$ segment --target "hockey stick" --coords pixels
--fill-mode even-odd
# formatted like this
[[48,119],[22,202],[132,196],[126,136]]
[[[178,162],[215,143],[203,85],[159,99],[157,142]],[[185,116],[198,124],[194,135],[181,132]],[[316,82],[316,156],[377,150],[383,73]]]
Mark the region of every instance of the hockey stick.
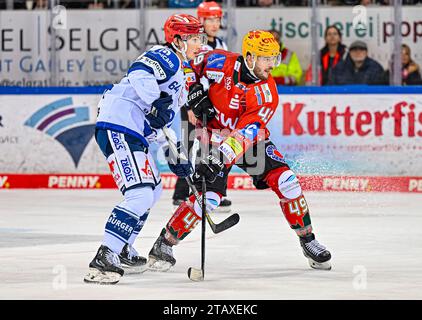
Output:
[[[201,228],[202,226],[201,235],[201,269],[199,270],[190,266],[187,272],[190,280],[195,281],[203,281],[205,273],[205,240],[206,226],[205,222],[206,208],[206,180],[204,175],[202,178],[202,217]],[[207,118],[205,113],[203,116],[203,136],[207,134],[206,129]]]
[[204,280],[205,270],[205,240],[206,226],[205,222],[206,208],[206,184],[205,177],[203,177],[202,184],[202,220],[201,224],[202,228],[201,233],[201,269],[197,269],[192,267],[189,267],[188,272],[188,276],[190,280],[195,281],[202,281]]
[[[239,214],[235,213],[230,216],[218,224],[214,223],[210,216],[208,212],[205,212],[205,216],[214,234],[216,234],[226,230],[237,224],[239,222],[240,218]],[[163,132],[169,144],[169,146],[172,150],[173,154],[177,155],[181,160],[188,161],[187,156],[183,153],[179,153],[176,146],[172,140],[169,132],[168,131],[167,127],[163,127]],[[198,203],[202,203],[199,193],[194,184],[189,176],[185,178],[195,197]]]

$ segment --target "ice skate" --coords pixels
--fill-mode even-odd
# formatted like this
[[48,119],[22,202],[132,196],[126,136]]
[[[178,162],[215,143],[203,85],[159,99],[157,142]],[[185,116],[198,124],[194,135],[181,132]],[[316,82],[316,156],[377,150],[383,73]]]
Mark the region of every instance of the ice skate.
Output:
[[96,255],[89,265],[89,270],[88,274],[84,278],[84,282],[88,283],[105,284],[114,284],[118,283],[120,279],[123,275],[124,271],[121,267],[119,258],[117,254],[107,247],[102,244],[98,250]]
[[164,236],[166,230],[163,228],[160,234],[149,253],[148,270],[165,272],[169,270],[173,266],[175,265],[176,261],[173,255],[172,246],[166,240]]
[[223,198],[219,205],[216,209],[213,210],[213,212],[218,213],[227,213],[231,212],[231,206],[232,202],[226,198]]
[[147,269],[147,259],[144,257],[140,256],[134,247],[129,245],[130,244],[126,244],[123,248],[121,253],[120,253],[119,257],[121,264],[124,269],[126,274],[131,274],[142,273],[146,271]]
[[327,270],[331,270],[331,264],[329,260],[331,259],[331,255],[329,251],[315,239],[315,235],[312,233],[308,235],[300,238],[300,242],[303,252],[305,256],[308,260],[310,267],[314,269]]

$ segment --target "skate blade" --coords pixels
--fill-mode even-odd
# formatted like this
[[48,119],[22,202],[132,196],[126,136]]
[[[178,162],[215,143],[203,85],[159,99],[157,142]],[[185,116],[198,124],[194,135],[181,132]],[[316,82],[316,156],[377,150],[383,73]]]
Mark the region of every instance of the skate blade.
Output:
[[87,283],[106,285],[112,285],[118,283],[121,277],[121,275],[115,272],[103,272],[97,269],[93,268],[89,268],[89,272],[88,273],[84,278],[84,282]]
[[125,272],[125,276],[126,275],[140,274],[143,273],[148,270],[148,266],[147,263],[141,266],[134,266],[126,265],[122,264],[122,266]]
[[332,267],[330,261],[325,262],[321,263],[315,261],[310,258],[308,258],[308,262],[311,268],[319,270],[326,270],[328,271],[332,269]]
[[172,266],[172,264],[168,262],[160,260],[155,260],[157,259],[153,258],[150,257],[147,264],[147,270],[155,272],[167,272]]

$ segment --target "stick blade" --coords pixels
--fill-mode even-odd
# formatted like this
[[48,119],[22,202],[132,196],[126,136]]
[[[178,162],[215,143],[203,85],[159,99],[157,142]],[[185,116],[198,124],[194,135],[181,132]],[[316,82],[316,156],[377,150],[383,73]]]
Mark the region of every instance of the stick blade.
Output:
[[224,231],[232,227],[237,224],[240,220],[240,218],[239,214],[235,213],[220,223],[215,225],[213,232],[216,234]]
[[188,270],[188,276],[191,281],[199,282],[204,280],[204,275],[201,269],[198,269],[191,267]]

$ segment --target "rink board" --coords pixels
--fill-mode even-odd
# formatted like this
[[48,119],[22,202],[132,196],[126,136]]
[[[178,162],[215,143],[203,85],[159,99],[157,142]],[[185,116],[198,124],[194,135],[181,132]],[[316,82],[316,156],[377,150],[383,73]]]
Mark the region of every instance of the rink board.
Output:
[[[271,133],[271,138],[291,168],[302,178],[305,190],[381,191],[422,192],[422,87],[382,87],[348,86],[315,88],[307,87],[289,88],[279,87],[279,106],[268,126]],[[108,166],[93,137],[97,110],[97,103],[105,87],[69,88],[10,88],[0,88],[0,188],[115,188]],[[229,182],[229,189],[253,189],[252,181],[235,167]],[[157,153],[157,164],[162,173],[165,188],[173,188],[176,178],[170,173],[161,150],[150,150]],[[175,132],[179,132],[180,126],[174,125]]]
[[[373,177],[351,176],[299,176],[303,189],[309,191],[335,191],[378,192],[407,192],[422,193],[422,177]],[[10,175],[0,175],[0,189],[24,189],[33,188],[56,189],[111,189],[116,188],[113,178],[109,175],[88,175],[44,174],[26,175],[12,174]],[[230,174],[228,181],[228,189],[235,190],[251,190],[255,189],[252,180],[248,175],[242,174]],[[164,173],[161,176],[164,189],[174,189],[177,179],[174,174]]]

